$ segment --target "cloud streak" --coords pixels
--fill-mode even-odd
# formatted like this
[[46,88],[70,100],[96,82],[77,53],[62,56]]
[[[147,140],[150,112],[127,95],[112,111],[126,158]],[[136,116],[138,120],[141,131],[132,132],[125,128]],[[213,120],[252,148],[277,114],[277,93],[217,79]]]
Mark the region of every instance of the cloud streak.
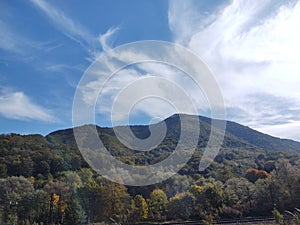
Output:
[[76,22],[65,14],[62,10],[59,9],[47,2],[42,0],[30,0],[33,4],[45,14],[54,25],[57,28],[69,38],[75,41],[81,45],[93,58],[93,60],[99,55],[99,51],[100,43],[102,48],[104,51],[110,48],[107,42],[110,37],[117,31],[117,28],[111,28],[105,33],[99,36],[98,38],[90,33],[84,26],[80,25],[80,23]]
[[8,27],[1,19],[0,21],[0,48],[14,53],[20,54],[22,53],[21,49],[21,40],[15,38],[15,36],[11,30]]
[[109,51],[111,49],[111,45],[109,44],[109,40],[118,30],[118,28],[109,28],[107,32],[101,35],[99,35],[99,41],[101,45],[103,50],[105,51]]
[[46,14],[46,15],[56,27],[60,29],[65,35],[74,40],[78,42],[83,47],[87,49],[94,44],[94,39],[92,35],[83,27],[68,17],[61,11],[45,1],[41,0],[30,0],[33,4],[43,12]]
[[[21,35],[10,27],[6,22],[0,19],[0,49],[13,53],[14,55],[23,56],[21,57],[27,56],[28,59],[31,56],[33,51],[45,51],[47,52],[52,50],[56,48],[58,46],[56,45],[55,45],[51,42],[41,42],[29,39],[23,35]],[[24,60],[24,58],[21,59]]]

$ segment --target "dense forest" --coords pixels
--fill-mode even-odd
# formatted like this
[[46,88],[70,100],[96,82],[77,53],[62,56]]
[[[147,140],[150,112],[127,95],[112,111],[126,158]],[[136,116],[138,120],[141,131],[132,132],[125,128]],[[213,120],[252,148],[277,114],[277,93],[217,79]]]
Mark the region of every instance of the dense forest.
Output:
[[[210,128],[209,121],[203,117],[201,121],[201,133],[198,146],[193,156],[185,166],[175,175],[163,182],[142,187],[126,186],[112,182],[95,173],[84,160],[76,146],[72,129],[54,132],[46,136],[34,135],[4,134],[0,136],[0,224],[67,224],[71,225],[95,223],[95,222],[129,224],[153,222],[172,221],[200,220],[205,224],[210,224],[221,219],[248,217],[262,217],[275,216],[278,222],[283,224],[284,216],[293,216],[294,220],[289,221],[289,223],[299,224],[300,192],[300,157],[297,148],[300,144],[296,142],[274,138],[254,131],[249,128],[230,122],[221,150],[210,166],[203,171],[199,171],[198,167]],[[152,164],[168,156],[176,144],[179,122],[172,117],[166,120],[168,131],[164,141],[155,149],[145,153],[131,151],[118,142],[111,128],[97,128],[100,138],[115,157],[124,162],[134,165]],[[132,128],[136,135],[142,138],[147,136],[149,132],[148,126],[137,126]],[[269,142],[269,148],[265,147]],[[248,133],[243,133],[246,129]]]

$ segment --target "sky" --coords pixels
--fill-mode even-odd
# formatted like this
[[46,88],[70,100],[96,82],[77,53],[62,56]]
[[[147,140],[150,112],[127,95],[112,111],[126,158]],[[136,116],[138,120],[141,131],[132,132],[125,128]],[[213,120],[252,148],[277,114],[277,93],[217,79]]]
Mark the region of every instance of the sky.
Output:
[[[72,127],[72,105],[78,83],[88,68],[99,56],[121,45],[137,41],[150,40],[158,40],[171,42],[184,46],[195,54],[208,66],[215,78],[223,95],[228,120],[234,121],[266,133],[283,138],[288,138],[300,141],[300,34],[299,30],[300,14],[300,1],[292,0],[225,0],[221,1],[187,0],[159,0],[145,1],[97,0],[85,1],[1,0],[0,5],[0,133],[40,133],[45,135],[55,130]],[[170,80],[184,89],[195,103],[199,114],[206,116],[210,116],[205,99],[201,93],[184,74],[169,66],[155,63],[145,63],[120,70],[107,85],[103,97],[99,99],[96,109],[96,123],[101,126],[111,126],[109,107],[120,90],[126,85],[138,80],[143,76],[151,77],[156,76]],[[174,109],[160,99],[147,99],[137,103],[130,114],[130,124],[147,124],[152,121],[168,117],[174,113]]]

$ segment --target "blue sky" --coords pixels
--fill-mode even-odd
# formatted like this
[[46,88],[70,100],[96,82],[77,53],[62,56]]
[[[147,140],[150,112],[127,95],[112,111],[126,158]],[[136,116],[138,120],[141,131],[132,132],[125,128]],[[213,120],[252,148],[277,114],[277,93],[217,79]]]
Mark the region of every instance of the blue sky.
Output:
[[[259,1],[243,0],[208,1],[173,0],[133,1],[82,1],[2,0],[0,4],[0,133],[39,133],[46,134],[54,130],[72,127],[72,104],[77,85],[84,72],[97,57],[104,52],[118,46],[135,41],[148,40],[160,40],[174,42],[190,49],[202,59],[213,72],[223,94],[227,112],[227,118],[276,136],[300,140],[300,66],[299,55],[300,49],[299,40],[300,2],[295,0],[263,0]],[[154,117],[164,118],[172,114],[172,110],[165,110],[163,103],[145,102],[148,110],[141,104],[141,110],[129,119],[133,123],[145,123]],[[169,74],[170,70],[161,66],[145,66],[149,73]],[[110,125],[109,116],[100,113],[97,118],[97,124],[104,126]],[[200,97],[194,93],[190,95],[198,105],[200,114],[205,114]],[[185,89],[193,89],[187,82]],[[110,85],[121,85],[118,80]],[[131,74],[127,75],[128,80],[132,80]],[[116,93],[108,93],[111,97]]]

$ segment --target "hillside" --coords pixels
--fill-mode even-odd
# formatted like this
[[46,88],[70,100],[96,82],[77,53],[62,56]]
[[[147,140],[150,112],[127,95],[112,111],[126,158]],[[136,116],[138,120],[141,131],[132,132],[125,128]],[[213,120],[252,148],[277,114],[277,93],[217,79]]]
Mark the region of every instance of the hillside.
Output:
[[[232,148],[242,148],[248,150],[252,150],[257,149],[284,152],[294,154],[300,154],[300,142],[286,139],[282,139],[268,135],[234,122],[226,121],[226,133],[224,138],[223,147]],[[179,115],[174,115],[161,122],[167,123],[167,134],[163,144],[166,144],[166,140],[172,142],[172,147],[178,138],[178,134],[180,133],[180,119]],[[67,129],[65,130],[56,131],[47,135],[45,138],[51,142],[55,142],[65,144],[76,145],[72,129]],[[198,147],[200,148],[206,146],[211,129],[211,119],[203,116],[198,116],[200,123],[200,134]],[[123,148],[115,137],[114,132],[112,128],[105,128],[97,127],[97,129],[102,141],[105,143],[106,139],[112,139],[115,144],[116,142],[119,148]],[[136,136],[140,138],[147,138],[150,134],[148,126],[130,126],[131,129]],[[190,118],[189,122],[192,124],[197,119],[196,116],[184,115],[180,115]],[[170,139],[171,136],[174,139]]]
[[[271,136],[272,135],[265,134],[250,128],[250,127],[245,126],[232,121],[226,121],[226,131],[227,133],[232,135],[239,139],[251,144],[257,147],[261,148],[265,150],[279,151],[284,152],[295,154],[300,154],[300,142],[295,141],[287,139],[283,139]],[[199,119],[203,122],[208,123],[206,124],[211,124],[211,119],[206,117],[199,116]]]

